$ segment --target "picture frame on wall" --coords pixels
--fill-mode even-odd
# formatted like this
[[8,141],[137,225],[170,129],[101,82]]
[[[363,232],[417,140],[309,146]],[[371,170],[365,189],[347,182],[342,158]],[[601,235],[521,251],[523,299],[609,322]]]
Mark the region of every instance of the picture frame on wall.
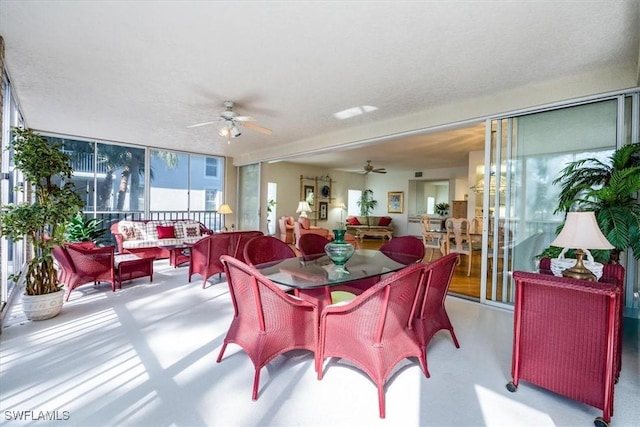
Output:
[[313,205],[314,196],[314,186],[309,186],[305,185],[304,188],[304,200],[308,202],[310,204],[308,205]]
[[327,220],[328,216],[328,202],[319,202],[319,220]]
[[404,201],[404,192],[399,191],[397,192],[388,192],[388,213],[403,213]]

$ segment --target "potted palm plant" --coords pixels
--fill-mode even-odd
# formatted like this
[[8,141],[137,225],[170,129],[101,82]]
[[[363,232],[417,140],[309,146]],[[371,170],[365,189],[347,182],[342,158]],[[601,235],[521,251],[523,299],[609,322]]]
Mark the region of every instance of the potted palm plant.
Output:
[[[640,142],[624,146],[614,152],[607,163],[595,158],[588,158],[569,163],[552,183],[561,185],[558,207],[555,212],[568,212],[572,210],[594,211],[600,229],[614,247],[608,254],[604,251],[594,251],[594,257],[601,262],[617,262],[622,251],[632,247],[635,260],[640,259],[640,204],[638,204],[637,195],[640,190]],[[540,256],[556,257],[560,252],[561,248],[549,247]]]
[[367,226],[370,226],[369,221],[369,217],[371,212],[377,205],[377,200],[373,200],[373,191],[370,189],[365,189],[361,194],[360,198],[357,202],[358,207],[360,208],[360,212],[361,216],[367,217]]
[[[26,239],[33,249],[33,255],[22,275],[25,286],[25,294],[23,298],[23,309],[28,319],[41,320],[57,315],[61,309],[63,297],[62,286],[58,281],[57,272],[52,254],[54,246],[61,244],[64,240],[65,224],[84,206],[81,198],[74,190],[69,156],[61,150],[59,145],[50,143],[42,136],[28,129],[22,128],[13,128],[13,141],[8,148],[13,151],[15,167],[23,173],[26,183],[19,189],[26,192],[28,201],[6,206],[0,220],[1,234],[16,241]],[[45,313],[38,313],[38,308],[46,308]]]

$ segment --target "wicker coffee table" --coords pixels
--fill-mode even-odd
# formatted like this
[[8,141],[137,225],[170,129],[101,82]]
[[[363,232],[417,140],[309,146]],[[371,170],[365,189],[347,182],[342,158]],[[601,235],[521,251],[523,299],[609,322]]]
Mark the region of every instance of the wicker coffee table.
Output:
[[142,277],[149,276],[151,282],[153,279],[153,267],[154,257],[142,257],[132,254],[123,254],[121,255],[115,255],[114,261],[116,272],[116,280],[120,290],[122,287],[122,281],[130,280]]
[[388,238],[386,239],[391,240],[393,236],[393,231],[385,230],[357,230],[355,235],[356,239],[362,239],[366,236]]

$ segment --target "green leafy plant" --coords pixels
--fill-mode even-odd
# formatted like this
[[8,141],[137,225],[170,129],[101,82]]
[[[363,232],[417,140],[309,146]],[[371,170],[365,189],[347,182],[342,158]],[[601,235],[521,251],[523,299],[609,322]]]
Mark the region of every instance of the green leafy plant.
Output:
[[640,190],[640,142],[621,147],[614,152],[607,163],[595,158],[588,158],[569,163],[552,183],[561,185],[558,207],[555,212],[568,212],[572,210],[594,211],[599,227],[608,240],[615,248],[611,252],[611,261],[617,262],[620,252],[632,247],[635,260],[640,259],[640,205],[636,196]]
[[378,201],[373,199],[373,191],[370,189],[365,189],[361,194],[361,198],[357,201],[357,205],[360,209],[360,213],[362,217],[363,216],[367,218],[367,222],[369,223],[369,217],[371,212],[377,205]]
[[440,203],[439,203],[434,206],[435,212],[440,216],[445,216],[448,214],[450,206],[448,203],[444,202]]
[[64,226],[83,206],[82,199],[74,190],[69,156],[61,150],[59,144],[51,144],[42,136],[28,129],[20,128],[13,128],[13,138],[8,149],[13,150],[15,166],[23,173],[26,182],[18,191],[27,191],[27,199],[34,199],[21,203],[7,205],[0,219],[1,234],[16,241],[26,239],[33,247],[33,258],[29,261],[25,276],[26,295],[41,295],[58,291],[60,287],[52,254],[53,247],[64,242]]
[[85,242],[90,241],[98,244],[102,239],[106,229],[101,227],[102,221],[95,218],[91,218],[86,216],[80,212],[79,212],[67,223],[64,235],[65,240],[69,242]]
[[267,213],[270,214],[273,210],[273,209],[276,205],[277,204],[275,200],[271,199],[270,199],[267,204]]

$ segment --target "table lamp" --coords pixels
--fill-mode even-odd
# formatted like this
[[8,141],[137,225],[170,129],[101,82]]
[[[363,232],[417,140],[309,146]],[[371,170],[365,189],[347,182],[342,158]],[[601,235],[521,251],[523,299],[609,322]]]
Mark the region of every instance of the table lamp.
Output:
[[[229,205],[225,203],[226,204],[223,204],[218,208],[217,213],[223,215],[231,214],[233,213]],[[226,224],[223,228],[224,231],[227,231]],[[232,231],[233,229],[233,224],[232,226]],[[223,219],[224,221],[224,216]]]
[[229,205],[227,204],[222,204],[219,208],[217,212],[222,215],[231,214],[233,213]]
[[[576,261],[575,266],[562,270],[562,276],[585,280],[596,281],[596,275],[589,269],[584,264],[583,258],[586,252],[590,257],[589,249],[597,249],[606,250],[614,248],[602,233],[598,225],[593,211],[586,212],[568,212],[565,223],[560,233],[550,245],[565,248],[563,252],[569,249],[576,249]],[[602,264],[592,262],[589,264],[598,264]],[[553,264],[556,259],[551,259]]]
[[300,217],[307,218],[307,212],[311,212],[312,211],[309,205],[306,201],[300,201],[296,210],[297,213],[300,213]]

